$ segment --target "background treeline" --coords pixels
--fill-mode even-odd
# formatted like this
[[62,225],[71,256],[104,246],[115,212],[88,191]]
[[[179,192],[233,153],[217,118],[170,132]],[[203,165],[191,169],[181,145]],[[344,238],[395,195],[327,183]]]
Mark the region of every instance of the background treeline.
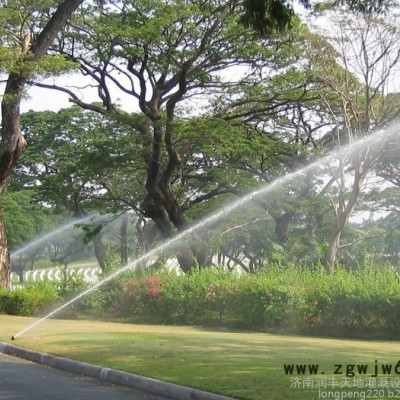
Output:
[[[283,249],[289,260],[300,265],[323,264],[330,274],[338,261],[351,266],[363,252],[362,243],[369,243],[371,253],[397,261],[396,243],[399,189],[398,142],[393,130],[384,131],[398,119],[400,97],[393,83],[400,54],[400,34],[395,7],[385,14],[353,14],[350,10],[320,8],[303,20],[290,13],[290,29],[271,29],[261,34],[243,24],[244,8],[224,1],[176,2],[122,2],[120,8],[107,1],[92,5],[84,3],[52,46],[48,62],[66,59],[70,73],[81,71],[82,87],[96,86],[97,101],[88,103],[73,86],[66,88],[63,83],[42,81],[45,76],[36,70],[31,79],[43,88],[67,94],[74,106],[60,111],[28,112],[22,116],[21,125],[28,147],[15,169],[2,202],[13,251],[29,238],[57,224],[45,221],[50,215],[83,218],[92,213],[124,215],[119,228],[110,237],[107,221],[85,228],[85,240],[103,270],[109,243],[119,248],[122,264],[169,238],[235,199],[300,169],[324,155],[383,130],[382,141],[350,153],[343,153],[316,169],[303,174],[272,193],[258,198],[243,211],[230,216],[211,232],[199,232],[195,238],[184,242],[174,255],[183,272],[212,264],[239,265],[245,272],[253,272],[275,257],[276,248]],[[15,12],[26,13],[26,22],[36,16],[46,21],[48,10],[23,5],[6,9],[5,20]],[[17,49],[12,39],[22,31],[16,16],[8,28],[4,45]],[[320,15],[330,21],[328,31],[317,24]],[[63,252],[67,254],[81,254],[80,250]]]
[[[95,215],[84,219],[71,219],[70,215],[36,203],[39,195],[36,190],[25,190],[17,192],[8,191],[4,195],[3,206],[13,248],[18,250],[28,242],[28,246],[23,252],[12,253],[12,271],[18,274],[18,280],[14,277],[14,283],[24,283],[24,272],[56,266],[60,269],[77,266],[99,266],[105,274],[108,270],[107,264],[110,258],[122,266],[164,242],[153,224],[132,213]],[[281,215],[294,214],[289,223],[285,224],[286,239],[282,242],[277,238],[277,226],[271,214],[253,202],[231,213],[216,224],[198,232],[196,237],[184,239],[195,242],[198,237],[202,238],[201,248],[209,258],[208,267],[223,265],[229,270],[239,270],[246,273],[252,273],[266,268],[271,263],[293,265],[314,270],[316,265],[325,265],[326,256],[333,222],[329,204],[312,196],[296,203],[282,191],[269,196],[280,199],[272,212],[287,209]],[[372,191],[360,201],[359,208],[365,215],[346,224],[341,237],[343,243],[337,262],[348,270],[362,269],[365,257],[369,256],[377,265],[390,264],[398,271],[400,256],[400,238],[399,217],[396,208],[397,189],[384,192]],[[174,247],[147,260],[146,265],[153,268],[167,263],[173,271],[180,267],[178,263]],[[371,219],[367,218],[375,208],[389,210]],[[40,239],[35,245],[29,245],[34,237]],[[325,215],[318,214],[322,209]],[[229,200],[235,199],[229,195]]]

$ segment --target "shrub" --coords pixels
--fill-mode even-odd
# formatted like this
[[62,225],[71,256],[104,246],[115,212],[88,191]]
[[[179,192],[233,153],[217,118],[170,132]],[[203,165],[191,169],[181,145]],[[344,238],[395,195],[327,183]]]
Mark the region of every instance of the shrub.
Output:
[[24,288],[17,289],[12,291],[0,290],[0,307],[1,311],[7,314],[13,315],[30,316],[34,316],[46,311],[57,302],[58,296],[55,286],[49,283],[42,283],[36,284],[29,285]]
[[398,311],[400,282],[398,274],[386,268],[379,269],[373,268],[349,272],[339,268],[333,275],[322,274],[314,276],[308,288],[303,295],[303,307],[297,310],[298,329],[302,332],[334,335],[339,336],[360,336],[381,335],[381,337],[393,336],[396,332],[395,327],[399,327],[399,320],[400,312]]
[[6,313],[5,308],[5,302],[4,300],[7,295],[10,292],[2,286],[0,286],[0,314],[2,314]]
[[56,284],[57,290],[60,297],[71,297],[76,294],[84,290],[87,286],[84,280],[83,274],[75,270],[64,267],[61,270],[61,278]]
[[[221,268],[199,269],[183,276],[168,272],[136,276],[132,273],[108,283],[86,297],[81,305],[74,306],[76,310],[93,313],[96,317],[121,317],[138,322],[207,325],[226,325],[249,329],[337,336],[369,337],[398,339],[400,329],[400,278],[397,272],[389,268],[366,266],[361,270],[350,271],[340,268],[328,276],[320,267],[312,270],[276,265],[270,265],[265,269],[253,274],[238,275]],[[24,315],[34,315],[58,298],[54,285],[44,284],[42,288],[29,287],[9,292],[0,288],[0,312]],[[59,294],[73,293],[80,289],[80,280],[63,282],[62,291],[58,285]]]
[[118,304],[115,305],[121,314],[126,316],[143,315],[152,315],[153,309],[156,305],[160,295],[163,290],[161,286],[161,281],[159,277],[153,276],[145,277],[127,281],[125,284],[123,297]]
[[82,299],[80,303],[80,309],[83,313],[92,315],[99,318],[106,318],[119,312],[118,308],[116,305],[120,303],[121,294],[124,290],[123,285],[119,281],[115,281],[106,284],[95,290]]
[[236,305],[238,293],[238,279],[235,274],[218,268],[213,269],[209,268],[196,270],[189,274],[176,277],[171,274],[163,277],[163,291],[158,302],[160,306],[158,311],[164,313],[165,322],[191,324],[203,324],[212,325],[225,323],[236,318]]
[[143,276],[123,282],[123,294],[114,306],[120,316],[131,318],[144,317],[147,322],[193,324],[213,323],[222,321],[234,314],[234,301],[236,293],[236,279],[232,279],[231,275],[216,269],[197,270],[190,274],[178,276],[168,272],[161,272],[154,275]]

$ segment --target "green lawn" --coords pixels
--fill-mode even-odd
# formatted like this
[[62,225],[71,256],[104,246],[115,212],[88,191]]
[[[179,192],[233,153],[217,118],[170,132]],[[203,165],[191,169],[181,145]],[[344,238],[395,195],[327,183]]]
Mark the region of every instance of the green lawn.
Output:
[[[397,376],[393,370],[400,358],[400,347],[398,342],[338,340],[242,332],[184,327],[122,324],[90,321],[49,320],[20,336],[13,344],[134,373],[238,398],[257,400],[289,400],[293,399],[308,400],[323,398],[340,398],[337,391],[343,390],[348,398],[363,398],[384,399],[391,398],[391,389],[396,397],[400,399],[400,362]],[[36,319],[0,315],[0,341],[11,342],[10,338],[31,324]],[[319,374],[311,374],[287,376],[284,371],[284,364],[319,364]],[[346,367],[341,368],[342,375],[334,375],[335,364],[349,365],[353,364],[368,365],[368,374],[356,374],[344,382]],[[382,363],[393,365],[392,376],[380,375],[371,379],[376,364],[380,369]],[[334,377],[339,385],[348,384],[344,389],[332,388]],[[335,392],[318,394],[317,384],[327,386],[323,391]],[[296,382],[311,388],[290,388]],[[370,387],[358,389],[353,386],[362,382]]]

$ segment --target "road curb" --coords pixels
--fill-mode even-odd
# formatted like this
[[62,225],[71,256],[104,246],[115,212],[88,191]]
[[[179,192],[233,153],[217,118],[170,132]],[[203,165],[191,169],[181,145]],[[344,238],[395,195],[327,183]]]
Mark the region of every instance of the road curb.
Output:
[[0,341],[0,352],[18,357],[69,372],[86,376],[110,383],[126,386],[148,392],[156,395],[160,395],[170,397],[175,400],[235,400],[233,398],[178,385],[117,370],[74,360],[28,349]]

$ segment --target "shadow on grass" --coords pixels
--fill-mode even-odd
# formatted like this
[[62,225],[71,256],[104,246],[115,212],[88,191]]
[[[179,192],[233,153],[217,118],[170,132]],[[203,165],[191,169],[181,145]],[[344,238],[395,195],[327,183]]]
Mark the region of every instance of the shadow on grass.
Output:
[[[137,325],[84,321],[51,320],[33,332],[19,339],[17,344],[37,350],[158,379],[229,396],[254,400],[275,399],[289,399],[308,400],[317,397],[316,389],[304,388],[296,390],[290,387],[292,377],[287,375],[284,370],[284,364],[318,364],[323,374],[319,374],[314,377],[333,378],[334,364],[373,363],[377,360],[394,364],[399,360],[393,358],[398,354],[398,343],[394,342],[346,340],[280,335],[213,328],[205,328]],[[24,320],[0,315],[0,333],[4,333],[15,320],[20,326]]]

